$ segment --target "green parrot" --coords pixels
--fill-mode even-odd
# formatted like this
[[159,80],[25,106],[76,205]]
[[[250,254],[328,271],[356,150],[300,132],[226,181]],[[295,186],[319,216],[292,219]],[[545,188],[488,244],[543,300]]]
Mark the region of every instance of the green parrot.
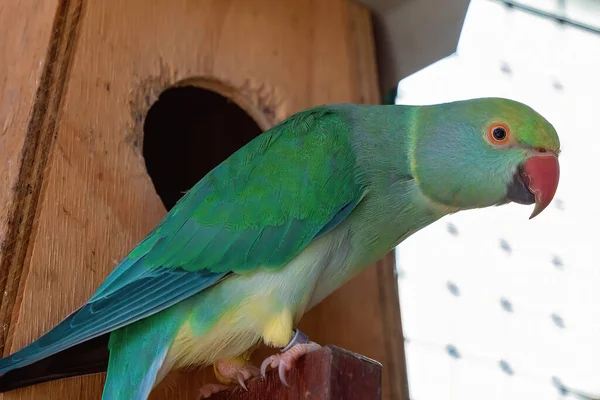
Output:
[[[200,390],[203,398],[231,384],[244,386],[246,380],[270,368],[277,368],[282,382],[298,358],[320,347],[295,328],[303,314],[418,230],[451,213],[513,202],[535,206],[531,218],[543,211],[552,200],[559,182],[559,139],[553,126],[531,107],[503,98],[483,98],[424,106],[339,104],[315,107],[297,113],[252,140],[202,178],[108,276],[88,302],[30,345],[0,361],[0,392],[51,380],[107,370],[102,400],[144,400],[171,369],[212,365],[221,384],[207,384]],[[249,353],[261,343],[283,349],[257,367],[249,364]]]

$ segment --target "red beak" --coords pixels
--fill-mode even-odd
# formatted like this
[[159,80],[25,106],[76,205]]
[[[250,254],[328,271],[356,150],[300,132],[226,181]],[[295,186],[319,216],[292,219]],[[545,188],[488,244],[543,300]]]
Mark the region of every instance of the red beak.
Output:
[[526,161],[523,166],[523,180],[529,190],[535,197],[535,207],[529,219],[531,219],[540,214],[550,203],[554,196],[558,186],[560,171],[558,159],[554,153],[544,152],[533,156]]

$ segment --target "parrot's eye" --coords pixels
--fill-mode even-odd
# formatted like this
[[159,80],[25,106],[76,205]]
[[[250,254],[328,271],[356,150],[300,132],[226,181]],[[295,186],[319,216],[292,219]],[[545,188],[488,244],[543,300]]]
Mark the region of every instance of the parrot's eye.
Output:
[[495,140],[501,141],[505,139],[507,135],[507,134],[506,130],[502,127],[495,127],[492,133]]
[[492,144],[499,145],[503,145],[509,142],[510,136],[510,132],[509,127],[505,124],[499,123],[495,123],[490,125],[488,129],[488,139]]

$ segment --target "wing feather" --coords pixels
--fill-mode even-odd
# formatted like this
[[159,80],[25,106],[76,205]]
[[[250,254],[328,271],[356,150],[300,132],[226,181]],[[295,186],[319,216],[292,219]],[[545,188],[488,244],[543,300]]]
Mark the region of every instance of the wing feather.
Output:
[[112,272],[85,305],[31,345],[7,358],[0,360],[0,374],[27,364],[147,317],[208,288],[233,273],[244,274],[259,268],[275,269],[282,267],[316,238],[332,229],[350,214],[362,197],[363,189],[355,180],[355,161],[345,120],[333,110],[321,107],[299,113],[258,137],[210,172],[184,196],[158,225]]

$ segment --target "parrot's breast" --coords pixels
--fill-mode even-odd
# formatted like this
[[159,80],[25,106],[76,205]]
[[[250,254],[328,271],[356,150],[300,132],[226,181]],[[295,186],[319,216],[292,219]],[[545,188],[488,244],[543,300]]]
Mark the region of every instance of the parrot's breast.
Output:
[[318,281],[324,270],[344,261],[348,246],[347,234],[342,230],[336,229],[316,240],[285,266],[276,270],[263,268],[246,275],[232,275],[214,286],[188,299],[185,303],[191,302],[191,313],[180,330],[167,355],[167,364],[177,369],[189,366],[206,366],[218,360],[234,358],[246,352],[263,341],[270,346],[283,347],[288,343],[293,334],[293,329],[306,310]]

